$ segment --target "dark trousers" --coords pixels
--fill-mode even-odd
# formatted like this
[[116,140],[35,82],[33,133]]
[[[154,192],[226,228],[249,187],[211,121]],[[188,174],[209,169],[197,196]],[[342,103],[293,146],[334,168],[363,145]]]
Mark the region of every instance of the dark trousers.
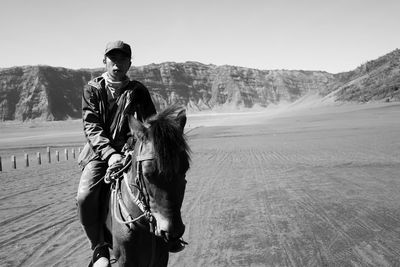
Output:
[[83,170],[79,183],[77,195],[78,213],[80,221],[91,243],[92,250],[98,245],[104,242],[103,230],[104,218],[104,208],[105,202],[103,198],[102,190],[105,185],[103,182],[99,182],[104,176],[108,167],[106,162],[98,160],[93,160],[87,164]]

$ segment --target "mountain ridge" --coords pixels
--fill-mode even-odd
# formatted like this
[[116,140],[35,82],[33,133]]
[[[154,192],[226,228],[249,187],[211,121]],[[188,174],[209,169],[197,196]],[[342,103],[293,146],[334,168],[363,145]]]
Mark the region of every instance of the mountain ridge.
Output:
[[[190,112],[219,109],[226,107],[237,109],[263,107],[284,102],[291,103],[299,99],[306,94],[317,94],[322,97],[331,96],[337,101],[347,102],[392,101],[400,101],[400,49],[395,50],[374,60],[370,60],[351,71],[334,74],[324,71],[294,70],[262,70],[237,66],[225,65],[220,66],[192,61],[187,61],[183,63],[169,62],[133,67],[128,71],[128,77],[137,80],[147,85],[158,110],[175,102],[185,105]],[[9,120],[17,120],[22,121],[34,119],[47,120],[62,120],[81,117],[81,94],[83,86],[92,78],[100,75],[105,71],[101,68],[91,69],[86,68],[72,69],[42,65],[20,66],[0,69],[0,121]]]

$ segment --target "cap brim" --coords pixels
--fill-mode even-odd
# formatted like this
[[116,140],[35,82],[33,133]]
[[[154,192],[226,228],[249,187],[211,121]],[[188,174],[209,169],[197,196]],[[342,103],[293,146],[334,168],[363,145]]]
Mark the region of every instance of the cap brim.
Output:
[[112,52],[114,51],[118,51],[122,53],[128,57],[131,57],[131,55],[122,49],[117,48],[113,48],[115,49],[112,49],[106,52],[105,55],[107,55]]

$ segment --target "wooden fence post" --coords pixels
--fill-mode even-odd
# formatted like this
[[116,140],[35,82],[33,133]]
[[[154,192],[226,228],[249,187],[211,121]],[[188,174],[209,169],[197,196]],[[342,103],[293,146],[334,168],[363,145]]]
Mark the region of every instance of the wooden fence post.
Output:
[[68,160],[68,149],[65,149],[65,159]]
[[41,156],[40,152],[37,152],[37,159],[38,165],[41,165]]
[[12,155],[11,158],[12,164],[12,168],[15,169],[16,169],[16,159],[15,155]]
[[48,163],[51,163],[51,156],[50,151],[50,147],[47,147],[47,151]]
[[59,153],[60,152],[56,151],[56,157],[58,163],[59,161]]
[[1,155],[0,158],[0,171],[2,171],[2,166]]
[[72,149],[72,156],[74,160],[75,158],[75,149]]
[[26,152],[24,156],[25,158],[25,167],[29,167],[29,156]]

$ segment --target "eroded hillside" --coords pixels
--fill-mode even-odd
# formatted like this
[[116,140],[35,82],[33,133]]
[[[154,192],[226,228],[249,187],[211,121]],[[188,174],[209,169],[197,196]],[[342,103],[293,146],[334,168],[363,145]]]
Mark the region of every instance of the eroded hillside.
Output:
[[[148,87],[158,109],[177,102],[186,106],[189,111],[200,111],[227,107],[236,109],[241,108],[266,107],[271,104],[278,104],[282,102],[290,103],[309,93],[318,94],[322,96],[331,95],[338,101],[351,101],[364,102],[372,100],[400,101],[400,50],[396,50],[378,59],[367,62],[353,71],[335,74],[319,71],[287,70],[260,70],[234,66],[223,66],[207,65],[196,62],[188,62],[182,63],[168,62],[137,67],[132,67],[128,74],[133,79],[139,80]],[[55,120],[62,120],[70,118],[81,118],[81,90],[90,79],[101,74],[102,69],[85,69],[75,70],[45,66],[25,66],[4,69],[0,69],[0,120],[27,120],[32,119]]]

